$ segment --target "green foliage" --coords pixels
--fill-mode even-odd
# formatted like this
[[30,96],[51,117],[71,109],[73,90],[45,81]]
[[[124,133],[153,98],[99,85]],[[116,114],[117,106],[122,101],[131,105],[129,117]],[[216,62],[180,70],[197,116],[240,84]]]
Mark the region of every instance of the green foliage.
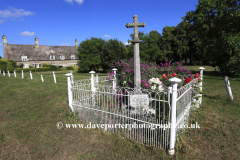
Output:
[[64,67],[62,66],[58,66],[59,69],[60,67],[60,69]]
[[68,70],[73,70],[73,67],[71,66],[65,68]]
[[195,31],[198,37],[199,41],[198,45],[197,50],[205,59],[209,60],[210,65],[214,67],[218,66],[221,71],[232,71],[238,74],[239,72],[239,65],[233,65],[239,62],[238,56],[239,48],[237,44],[239,41],[239,36],[240,28],[238,27],[240,24],[240,16],[239,11],[240,7],[239,5],[239,1],[231,0],[201,0],[197,6],[196,10],[188,12],[186,16],[182,18],[186,21],[193,24],[191,30]]
[[21,72],[23,70],[25,72],[30,72],[28,71],[35,72],[40,72],[47,71],[51,71],[50,68],[51,67],[42,67],[40,68],[19,68],[15,71],[17,72]]
[[0,59],[0,67],[1,71],[5,71],[6,73],[7,69],[7,60]]
[[79,44],[78,50],[79,54],[76,56],[78,56],[80,60],[78,63],[79,69],[78,71],[81,72],[90,72],[88,71],[94,70],[96,71],[100,68],[101,64],[101,60],[100,58],[103,53],[103,46],[105,45],[106,41],[100,38],[96,38],[92,37],[91,39],[87,39]]
[[[140,52],[140,56],[141,60],[150,62],[154,62],[159,63],[165,59],[167,59],[162,50],[161,49],[161,34],[157,32],[159,31],[154,30],[149,33],[145,34],[143,33],[145,32],[139,32],[138,36],[141,41],[142,41],[139,46]],[[131,44],[128,50],[129,52],[127,58],[131,58],[134,57],[134,51],[133,44]],[[133,40],[134,36],[134,34],[130,34],[131,39]]]
[[8,60],[0,59],[0,68],[1,70],[7,72],[5,71],[13,72],[15,67],[16,67],[16,62],[11,60]]
[[43,67],[45,67],[49,68],[50,71],[55,71],[60,70],[59,67],[58,67],[54,65],[49,65],[43,64]]
[[122,59],[127,56],[127,49],[125,45],[121,42],[116,39],[109,39],[104,45],[103,50],[104,50],[100,56],[101,58],[101,66],[104,71],[109,71],[109,69],[111,69],[112,64],[117,61],[121,59]]

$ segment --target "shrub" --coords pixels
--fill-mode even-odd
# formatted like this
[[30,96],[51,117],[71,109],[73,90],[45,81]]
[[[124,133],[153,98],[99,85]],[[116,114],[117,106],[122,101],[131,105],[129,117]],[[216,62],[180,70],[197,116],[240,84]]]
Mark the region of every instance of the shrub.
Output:
[[43,64],[43,67],[47,67],[50,68],[50,71],[55,71],[60,70],[57,66],[53,65],[49,65]]
[[73,68],[73,70],[78,70],[79,67],[75,66],[69,66]]
[[62,67],[61,70],[67,70],[67,68],[66,67]]
[[6,73],[6,71],[13,72],[13,71],[16,66],[16,62],[11,60],[8,60],[0,59],[0,67],[1,71],[5,71]]
[[63,66],[58,66],[59,69],[63,68]]
[[0,67],[1,71],[7,71],[7,61],[2,59],[0,59]]
[[[187,70],[187,66],[183,66],[181,61],[179,64],[178,62],[171,64],[171,62],[165,61],[165,63],[161,63],[158,65],[151,63],[149,64],[145,62],[141,62],[140,64],[141,84],[141,88],[144,89],[151,89],[159,88],[159,84],[164,84],[165,88],[170,86],[170,81],[169,83],[168,78],[177,77],[183,80],[182,81],[179,85],[179,87],[185,84],[185,82],[184,77],[188,77],[192,74]],[[121,60],[117,62],[115,62],[113,68],[116,68],[118,73],[117,78],[117,82],[119,86],[125,87],[125,86],[133,88],[134,86],[134,63],[132,58],[129,62],[129,60]],[[110,72],[108,78],[114,74],[113,72],[114,71]],[[155,81],[158,83],[153,83],[153,81]]]
[[67,70],[73,70],[73,67],[69,66],[71,67],[66,67]]
[[42,67],[40,68],[20,68],[15,71],[17,72],[21,72],[23,70],[25,72],[30,72],[28,71],[34,72],[38,72],[51,71],[49,67]]

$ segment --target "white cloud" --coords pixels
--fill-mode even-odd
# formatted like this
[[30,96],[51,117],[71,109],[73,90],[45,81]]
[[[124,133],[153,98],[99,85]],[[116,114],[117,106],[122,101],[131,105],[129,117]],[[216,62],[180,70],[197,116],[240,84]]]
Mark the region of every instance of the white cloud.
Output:
[[127,41],[123,44],[127,45],[132,43],[131,42],[127,43],[129,42]]
[[0,43],[0,47],[2,44],[3,43]]
[[106,35],[104,35],[104,38],[108,38],[112,36]]
[[76,3],[81,4],[85,1],[83,0],[63,0],[68,3],[73,4],[73,1],[78,2]]
[[36,34],[33,32],[25,31],[19,34],[23,35],[21,36],[34,36]]
[[1,10],[0,11],[0,17],[6,18],[11,17],[19,17],[26,16],[34,14],[34,12],[26,11],[23,9],[16,9],[12,7],[9,7],[9,9]]
[[61,43],[61,46],[69,46],[71,44],[67,43]]
[[4,23],[6,21],[4,20],[0,20],[0,23]]
[[75,1],[79,4],[81,4],[85,1],[83,0],[73,0]]

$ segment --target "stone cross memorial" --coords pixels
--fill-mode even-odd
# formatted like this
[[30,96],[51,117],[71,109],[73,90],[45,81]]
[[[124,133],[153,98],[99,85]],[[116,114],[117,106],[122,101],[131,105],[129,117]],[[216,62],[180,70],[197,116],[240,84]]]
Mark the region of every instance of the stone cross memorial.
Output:
[[127,23],[125,26],[128,28],[134,28],[134,38],[132,42],[130,43],[134,44],[134,88],[139,88],[140,90],[141,82],[140,68],[140,64],[139,47],[139,43],[141,43],[141,42],[138,37],[138,27],[144,27],[146,24],[144,22],[140,23],[138,23],[138,16],[136,15],[133,16],[133,22],[135,23]]

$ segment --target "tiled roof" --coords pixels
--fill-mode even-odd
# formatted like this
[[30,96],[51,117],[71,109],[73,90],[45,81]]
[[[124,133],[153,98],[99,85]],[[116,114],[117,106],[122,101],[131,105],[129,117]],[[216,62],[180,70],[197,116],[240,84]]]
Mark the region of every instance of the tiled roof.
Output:
[[[22,61],[21,56],[27,56],[28,60],[50,60],[50,55],[55,55],[55,60],[60,60],[60,55],[65,55],[65,59],[71,59],[70,56],[71,55],[75,55],[73,54],[78,53],[77,50],[78,49],[74,46],[55,46],[39,45],[39,47],[35,49],[35,45],[22,45],[8,44],[6,49],[7,51],[7,53],[8,59],[16,61]],[[75,59],[77,59],[77,56],[75,56]]]

